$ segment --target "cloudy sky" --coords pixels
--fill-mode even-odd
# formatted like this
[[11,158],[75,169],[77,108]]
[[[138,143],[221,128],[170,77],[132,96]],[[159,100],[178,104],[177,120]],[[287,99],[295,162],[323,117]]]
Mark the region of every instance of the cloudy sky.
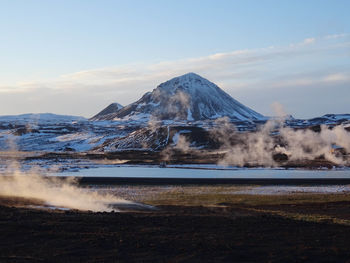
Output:
[[24,0],[0,1],[0,115],[16,114],[32,112],[49,112],[90,117],[113,101],[126,105],[140,98],[144,93],[153,89],[159,84],[173,77],[189,72],[195,72],[215,83],[236,99],[262,114],[271,115],[271,103],[280,102],[287,112],[298,118],[307,118],[330,113],[350,113],[350,0],[310,0],[276,1],[260,0],[222,1],[188,0],[184,1],[158,0],[140,1],[76,0],[46,1]]

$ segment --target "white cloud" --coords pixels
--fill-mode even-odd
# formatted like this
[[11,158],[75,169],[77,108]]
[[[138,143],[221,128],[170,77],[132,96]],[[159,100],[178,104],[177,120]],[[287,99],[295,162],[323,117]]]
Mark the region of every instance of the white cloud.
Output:
[[325,36],[325,39],[334,39],[343,38],[348,36],[348,34],[343,33],[341,34],[334,34]]
[[323,80],[327,82],[341,82],[350,81],[350,72],[346,73],[348,74],[340,73],[331,74],[326,76],[325,76]]
[[308,38],[304,39],[303,43],[306,44],[306,45],[315,43],[316,39],[314,38]]

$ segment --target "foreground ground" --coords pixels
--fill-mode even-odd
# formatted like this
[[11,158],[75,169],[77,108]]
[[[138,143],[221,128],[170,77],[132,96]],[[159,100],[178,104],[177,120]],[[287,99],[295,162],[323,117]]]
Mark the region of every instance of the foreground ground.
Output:
[[[164,188],[160,191],[151,187],[141,187],[145,194],[142,198],[136,196],[134,199],[156,206],[159,210],[116,213],[99,213],[72,211],[50,211],[19,207],[29,201],[4,197],[0,201],[0,262],[157,262],[317,262],[350,262],[350,194],[326,194],[259,195],[231,194],[233,190],[237,190],[235,186],[202,186]],[[135,187],[128,187],[118,190],[120,194],[127,192],[137,193],[141,188]]]

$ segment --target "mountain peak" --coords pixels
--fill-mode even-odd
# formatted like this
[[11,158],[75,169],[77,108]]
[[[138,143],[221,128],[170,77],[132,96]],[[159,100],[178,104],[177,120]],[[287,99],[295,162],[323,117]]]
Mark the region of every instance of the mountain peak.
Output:
[[211,85],[217,86],[213,83],[212,83],[206,79],[195,73],[190,72],[190,73],[185,74],[177,77],[175,77],[165,82],[160,84],[157,88],[164,89],[171,89],[175,90],[178,88],[185,90],[198,88],[206,84],[207,85]]
[[186,121],[211,120],[226,116],[233,120],[240,121],[249,121],[260,120],[265,117],[240,103],[234,99],[216,85],[208,80],[195,73],[190,72],[186,74],[173,78],[157,86],[154,90],[143,95],[141,99],[119,110],[113,114],[105,115],[110,119],[128,119],[147,120],[151,117],[161,120],[182,120]]
[[191,79],[206,80],[206,79],[195,73],[191,72],[190,72],[188,73],[187,73],[183,75],[173,78],[174,79],[189,80]]

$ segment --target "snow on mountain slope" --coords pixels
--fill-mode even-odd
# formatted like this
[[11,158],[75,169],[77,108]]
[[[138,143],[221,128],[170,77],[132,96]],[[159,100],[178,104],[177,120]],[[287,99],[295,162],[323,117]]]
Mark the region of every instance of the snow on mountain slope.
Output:
[[141,99],[125,107],[114,113],[95,118],[95,120],[109,120],[128,119],[146,121],[152,118],[162,120],[183,120],[190,121],[211,120],[226,116],[235,121],[245,121],[266,120],[264,116],[245,106],[234,99],[213,83],[194,73],[189,73],[170,80],[161,84],[151,92],[145,93]]
[[113,138],[107,140],[102,144],[94,148],[93,150],[100,152],[126,151],[127,150],[164,150],[169,144],[177,149],[184,148],[184,145],[188,143],[188,147],[199,149],[200,148],[213,146],[215,142],[210,136],[209,132],[203,128],[191,126],[160,126],[156,128],[145,127],[134,131],[130,133],[126,136]]
[[321,117],[328,118],[330,120],[336,121],[345,120],[350,120],[350,114],[327,114]]
[[22,151],[45,151],[49,152],[72,151],[86,151],[101,144],[108,139],[125,136],[136,128],[121,125],[117,122],[90,122],[86,119],[82,117],[48,114],[28,114],[8,116],[0,116],[0,151],[16,149]]
[[142,128],[131,133],[125,137],[106,140],[106,142],[100,146],[96,147],[94,150],[105,152],[113,151],[134,150],[160,150],[166,147],[169,139],[168,137],[169,131],[169,127],[164,126],[154,130],[146,128]]
[[350,119],[350,114],[327,114],[320,117],[318,117],[307,120],[304,121],[306,126],[317,125],[335,125],[349,123]]
[[60,122],[58,123],[64,122],[83,121],[87,121],[87,119],[83,117],[79,116],[61,115],[54,114],[50,113],[27,113],[29,114],[13,115],[6,115],[0,116],[0,122],[12,122],[27,123],[48,122]]
[[91,118],[89,119],[92,120],[99,120],[103,115],[103,118],[107,115],[116,113],[118,111],[124,107],[120,104],[118,103],[112,103],[109,105],[100,112]]

